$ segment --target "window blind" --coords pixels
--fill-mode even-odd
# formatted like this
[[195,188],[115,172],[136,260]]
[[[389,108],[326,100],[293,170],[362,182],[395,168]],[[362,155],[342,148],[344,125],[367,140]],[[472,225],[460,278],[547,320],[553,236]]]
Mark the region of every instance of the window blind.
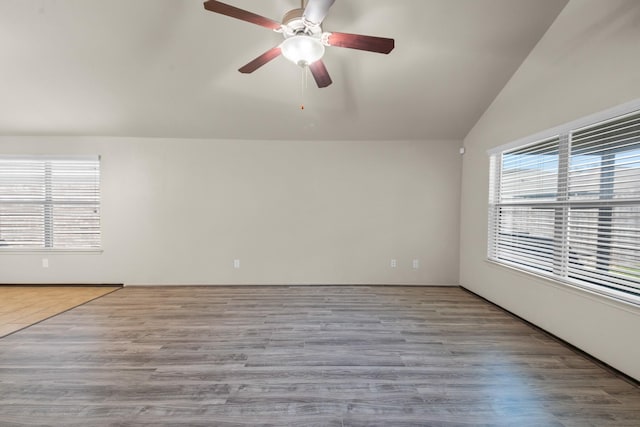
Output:
[[100,247],[100,161],[98,156],[75,157],[21,156],[0,156],[0,249],[95,249]]
[[552,277],[563,281],[640,304],[640,110],[629,114],[576,129],[568,129],[557,136],[493,154],[491,161],[491,183],[489,206],[489,258],[494,261]]
[[571,132],[570,168],[568,173],[569,191],[568,231],[568,244],[573,255],[568,261],[568,277],[640,295],[640,112],[631,115]]

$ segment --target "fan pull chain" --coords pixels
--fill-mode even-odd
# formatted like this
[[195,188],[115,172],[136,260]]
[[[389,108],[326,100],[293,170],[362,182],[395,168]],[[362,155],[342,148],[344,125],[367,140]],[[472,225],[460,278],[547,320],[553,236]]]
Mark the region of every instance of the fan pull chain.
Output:
[[302,72],[301,77],[301,102],[300,109],[304,111],[304,95],[305,89],[307,86],[307,78],[308,74],[307,71],[308,67],[301,67]]

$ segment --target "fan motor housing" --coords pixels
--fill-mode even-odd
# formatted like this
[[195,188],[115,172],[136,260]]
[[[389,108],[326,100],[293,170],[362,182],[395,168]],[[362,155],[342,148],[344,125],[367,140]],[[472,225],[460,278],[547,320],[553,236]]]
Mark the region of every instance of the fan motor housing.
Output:
[[305,9],[301,8],[293,9],[285,13],[283,17],[282,22],[284,29],[283,33],[286,38],[293,36],[302,34],[314,37],[320,37],[322,33],[322,29],[320,25],[314,25],[305,20],[303,15]]
[[298,20],[303,21],[303,19],[304,9],[300,8],[297,8],[286,12],[282,20],[282,24],[285,25],[289,25],[290,21]]

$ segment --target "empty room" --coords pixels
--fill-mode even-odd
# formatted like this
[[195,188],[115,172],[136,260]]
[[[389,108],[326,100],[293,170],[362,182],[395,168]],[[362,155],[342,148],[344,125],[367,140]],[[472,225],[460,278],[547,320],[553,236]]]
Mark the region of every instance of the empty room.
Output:
[[0,0],[0,427],[12,426],[640,426],[640,0],[187,0]]

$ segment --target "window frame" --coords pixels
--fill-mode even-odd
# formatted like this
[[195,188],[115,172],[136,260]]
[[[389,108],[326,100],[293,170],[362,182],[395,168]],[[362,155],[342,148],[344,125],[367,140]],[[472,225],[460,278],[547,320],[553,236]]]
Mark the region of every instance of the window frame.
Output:
[[[627,116],[640,117],[640,99],[627,103],[556,127],[488,150],[490,175],[489,188],[487,249],[487,260],[492,263],[510,268],[547,279],[559,284],[566,285],[635,305],[640,305],[640,286],[633,285],[628,292],[620,289],[625,286],[610,287],[606,285],[575,278],[576,274],[571,275],[569,267],[572,263],[569,232],[569,223],[570,213],[581,209],[612,210],[617,206],[634,208],[640,206],[640,200],[636,197],[619,200],[615,199],[599,202],[593,199],[585,200],[572,199],[570,192],[571,159],[571,144],[573,135],[586,128],[603,126]],[[508,206],[535,207],[549,208],[555,210],[553,230],[555,234],[551,244],[553,248],[549,259],[553,266],[552,270],[546,271],[521,263],[499,258],[498,253],[501,237],[500,232],[501,210]],[[503,179],[503,156],[508,153],[535,146],[558,137],[558,165],[557,169],[558,183],[554,200],[524,203],[516,201],[503,203],[500,198]],[[595,240],[598,244],[601,242],[599,233]],[[600,228],[600,216],[596,221]],[[596,262],[601,261],[598,253]],[[604,174],[601,166],[599,174]]]
[[46,175],[47,170],[45,165],[45,175],[41,178],[45,181],[44,188],[45,193],[43,199],[25,199],[26,204],[41,205],[43,210],[42,218],[44,231],[41,242],[43,246],[0,246],[0,254],[43,253],[89,254],[91,253],[98,254],[103,252],[102,217],[102,155],[27,154],[0,154],[0,159],[32,161],[37,162],[55,162],[96,161],[97,171],[95,204],[97,205],[97,245],[88,247],[56,247],[52,237],[56,231],[53,225],[55,215],[53,211],[53,205],[76,206],[86,205],[86,203],[71,202],[66,199],[57,202],[53,200],[51,193],[52,188],[51,177]]

